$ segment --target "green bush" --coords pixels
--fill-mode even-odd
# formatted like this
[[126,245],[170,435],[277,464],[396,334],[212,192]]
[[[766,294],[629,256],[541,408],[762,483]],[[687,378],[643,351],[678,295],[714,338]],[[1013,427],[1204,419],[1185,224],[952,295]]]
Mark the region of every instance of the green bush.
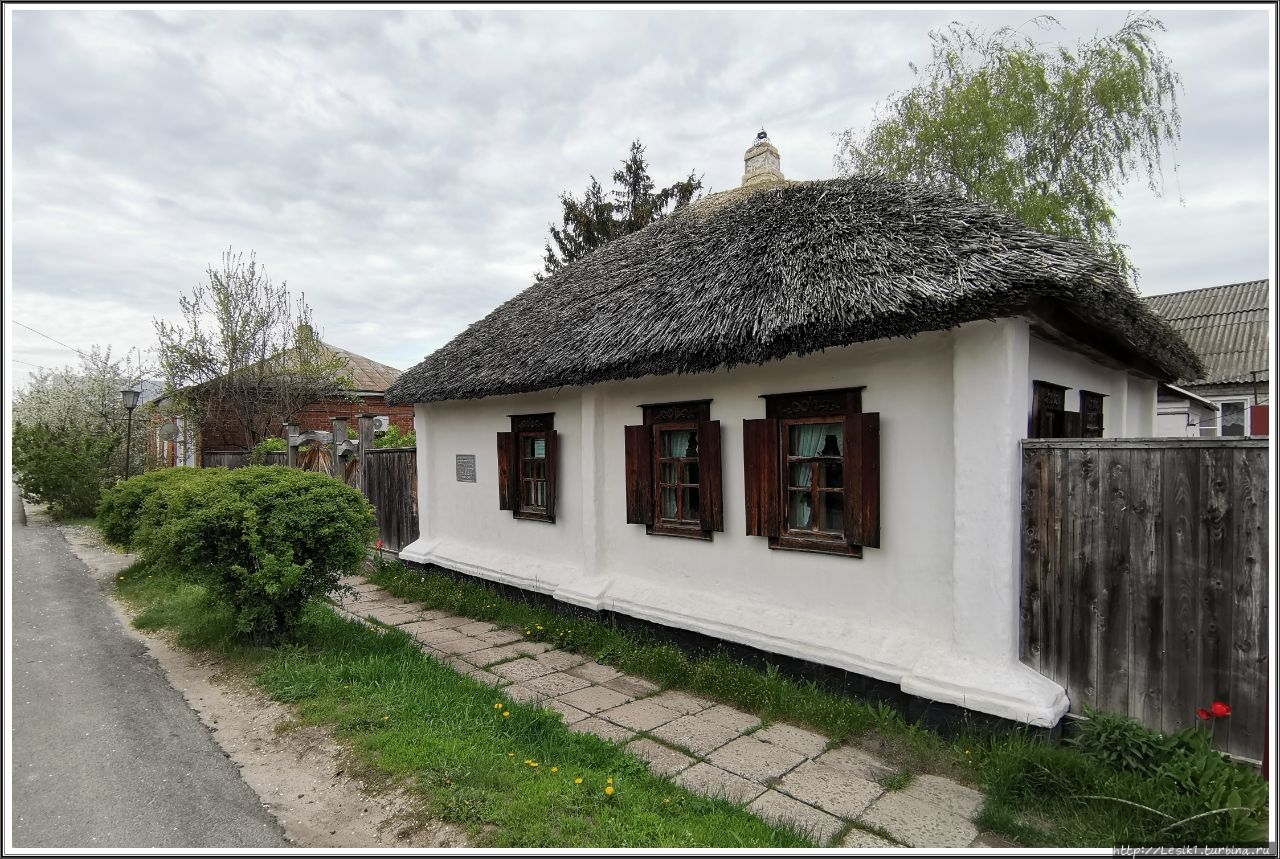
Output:
[[289,444],[285,438],[273,436],[257,444],[250,450],[248,459],[250,465],[261,465],[267,463],[266,454],[270,452],[286,452]]
[[112,455],[120,440],[113,434],[94,433],[75,426],[53,429],[41,424],[25,424],[18,422],[13,426],[12,445],[12,467],[15,478],[25,499],[47,505],[56,515],[90,516],[94,514],[103,489],[112,480],[111,467]]
[[337,589],[340,576],[358,569],[374,536],[374,512],[360,492],[326,475],[278,466],[253,466],[234,470],[200,469],[194,478],[163,483],[142,499],[131,540],[145,558],[189,575],[234,609],[238,631],[259,640],[274,640],[292,631],[309,600]]
[[380,436],[374,439],[374,448],[412,447],[416,447],[416,437],[414,432],[404,433],[393,424]]
[[225,469],[199,469],[184,467],[170,467],[152,471],[119,483],[104,492],[97,510],[97,523],[105,538],[113,544],[128,548],[133,542],[143,504],[154,493],[165,487],[181,482],[201,481],[208,473]]

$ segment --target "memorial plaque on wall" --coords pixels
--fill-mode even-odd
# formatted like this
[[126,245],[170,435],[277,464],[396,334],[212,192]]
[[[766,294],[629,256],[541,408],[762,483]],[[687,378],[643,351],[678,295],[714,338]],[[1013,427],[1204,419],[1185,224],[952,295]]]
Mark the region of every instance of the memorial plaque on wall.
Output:
[[476,459],[475,455],[469,454],[458,454],[456,457],[456,480],[459,482],[477,482],[476,473]]

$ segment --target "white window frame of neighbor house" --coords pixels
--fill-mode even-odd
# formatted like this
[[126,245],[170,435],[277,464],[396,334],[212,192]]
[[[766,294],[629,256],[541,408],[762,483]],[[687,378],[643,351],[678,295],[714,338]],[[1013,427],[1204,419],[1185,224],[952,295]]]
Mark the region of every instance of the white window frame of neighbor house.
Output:
[[[1250,401],[1247,396],[1241,396],[1212,401],[1218,406],[1218,413],[1211,418],[1208,425],[1201,423],[1199,431],[1201,437],[1249,437]],[[1223,433],[1223,428],[1228,418],[1233,418],[1230,425],[1237,426],[1236,417],[1239,419],[1240,432]]]

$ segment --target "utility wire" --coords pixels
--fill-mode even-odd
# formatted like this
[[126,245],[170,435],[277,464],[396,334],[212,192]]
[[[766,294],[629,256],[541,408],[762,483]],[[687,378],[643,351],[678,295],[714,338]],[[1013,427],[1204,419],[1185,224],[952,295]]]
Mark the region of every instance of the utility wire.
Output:
[[108,367],[108,363],[102,359],[91,356],[74,347],[16,320],[10,320],[15,324],[20,326],[63,347],[71,350],[87,360],[98,362]]

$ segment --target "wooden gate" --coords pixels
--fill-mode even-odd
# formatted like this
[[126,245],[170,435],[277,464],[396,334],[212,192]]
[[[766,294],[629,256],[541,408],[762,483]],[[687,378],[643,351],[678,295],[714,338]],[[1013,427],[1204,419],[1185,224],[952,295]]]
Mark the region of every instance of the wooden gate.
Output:
[[1023,528],[1020,649],[1021,660],[1067,688],[1074,714],[1085,706],[1130,715],[1150,727],[1170,734],[1196,722],[1196,710],[1220,699],[1232,706],[1232,715],[1215,725],[1215,746],[1253,761],[1262,758],[1266,729],[1268,634],[1268,447],[1265,439],[1178,439],[1024,440],[1022,502]]
[[376,510],[379,534],[385,549],[398,552],[402,548],[418,538],[416,459],[416,450],[412,448],[372,448],[365,453],[359,466],[363,473],[359,481],[367,498]]

